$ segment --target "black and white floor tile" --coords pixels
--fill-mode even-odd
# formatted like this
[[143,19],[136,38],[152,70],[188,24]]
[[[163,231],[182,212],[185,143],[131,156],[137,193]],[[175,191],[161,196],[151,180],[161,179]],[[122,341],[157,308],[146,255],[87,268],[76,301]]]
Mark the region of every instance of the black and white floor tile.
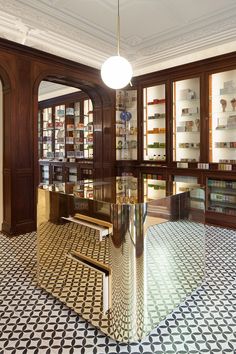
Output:
[[[0,354],[81,354],[125,353],[163,354],[198,354],[205,353],[236,354],[236,231],[213,227],[208,227],[206,246],[207,251],[206,272],[206,282],[160,323],[158,327],[154,330],[143,341],[128,344],[115,342],[78,316],[71,310],[37,286],[36,273],[36,237],[34,233],[11,238],[0,234]],[[151,230],[155,234],[155,227]]]

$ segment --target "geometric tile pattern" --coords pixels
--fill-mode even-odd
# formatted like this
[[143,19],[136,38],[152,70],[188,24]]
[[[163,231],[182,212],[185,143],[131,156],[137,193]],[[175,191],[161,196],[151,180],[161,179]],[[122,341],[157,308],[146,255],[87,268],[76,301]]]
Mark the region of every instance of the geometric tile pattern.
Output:
[[[140,353],[175,354],[225,353],[236,354],[236,231],[211,226],[206,228],[206,282],[188,297],[176,308],[142,341],[127,344],[114,341],[94,327],[56,299],[37,286],[36,277],[36,235],[32,233],[10,238],[0,234],[0,354],[37,354],[77,354],[129,353],[136,354]],[[151,227],[151,234],[158,232],[157,228]]]

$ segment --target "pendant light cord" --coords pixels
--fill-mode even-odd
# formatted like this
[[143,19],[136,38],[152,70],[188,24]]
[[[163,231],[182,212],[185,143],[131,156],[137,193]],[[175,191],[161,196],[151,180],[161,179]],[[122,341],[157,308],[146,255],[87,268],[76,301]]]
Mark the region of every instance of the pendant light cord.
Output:
[[118,1],[118,8],[117,23],[117,55],[120,56],[120,15],[119,4],[119,0]]

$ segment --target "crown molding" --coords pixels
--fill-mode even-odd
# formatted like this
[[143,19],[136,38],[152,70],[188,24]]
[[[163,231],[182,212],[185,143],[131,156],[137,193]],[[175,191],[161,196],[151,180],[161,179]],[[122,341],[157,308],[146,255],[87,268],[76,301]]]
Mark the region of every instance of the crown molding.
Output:
[[[28,0],[0,0],[1,9],[0,14],[0,36],[9,40],[22,44],[99,69],[106,58],[116,53],[115,42],[115,36],[101,26],[90,23],[85,19],[63,12],[58,9],[58,0],[43,1],[31,0],[29,5]],[[147,38],[136,35],[128,36],[122,43],[122,54],[132,63],[134,75],[139,75],[150,72],[153,68],[164,66],[171,62],[173,67],[173,57],[177,63],[190,57],[194,60],[205,53],[208,58],[209,53],[225,53],[236,50],[229,45],[236,40],[236,4],[221,11],[216,11],[197,19],[192,23],[186,23],[173,34],[173,28],[157,35]],[[134,6],[138,3],[144,4],[146,0],[122,0],[121,5],[124,9],[128,6]],[[104,0],[103,5],[115,12],[117,7],[113,0]],[[96,39],[92,33],[97,33]]]
[[181,65],[190,63],[204,59],[210,58],[221,55],[229,53],[235,52],[236,44],[236,40],[225,43],[219,43],[217,45],[196,51],[189,50],[189,52],[182,53],[182,52],[167,56],[164,58],[153,57],[153,61],[149,60],[145,62],[139,61],[138,63],[136,62],[135,76],[147,74]]

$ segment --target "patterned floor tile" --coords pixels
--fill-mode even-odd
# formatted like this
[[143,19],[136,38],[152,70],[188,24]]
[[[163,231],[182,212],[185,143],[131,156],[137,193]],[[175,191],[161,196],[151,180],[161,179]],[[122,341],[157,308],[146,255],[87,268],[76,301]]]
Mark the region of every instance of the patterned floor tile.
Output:
[[[206,253],[206,282],[199,288],[169,315],[145,338],[141,341],[127,344],[114,341],[85,321],[71,310],[37,286],[36,275],[36,238],[34,233],[24,235],[14,238],[8,238],[4,235],[0,235],[0,354],[113,354],[117,353],[126,354],[152,353],[161,354],[205,354],[221,353],[236,354],[236,231],[213,227],[207,227]],[[157,231],[154,226],[151,231],[154,235]]]

